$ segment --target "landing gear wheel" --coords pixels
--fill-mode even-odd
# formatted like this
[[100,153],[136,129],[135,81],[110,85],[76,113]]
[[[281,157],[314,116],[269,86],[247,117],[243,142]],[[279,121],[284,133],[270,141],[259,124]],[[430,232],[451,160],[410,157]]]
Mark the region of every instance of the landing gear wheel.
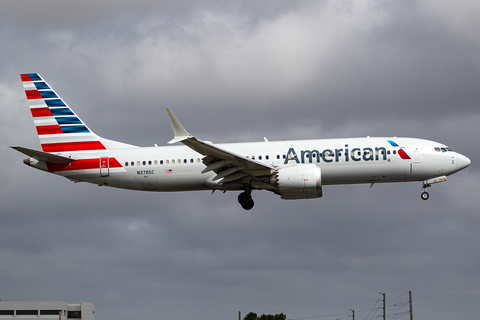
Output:
[[425,191],[421,193],[421,196],[422,200],[426,200],[430,197],[429,196],[428,192]]
[[252,209],[254,205],[254,203],[253,198],[252,198],[250,193],[246,192],[241,192],[238,197],[238,201],[242,207],[243,209],[248,210]]

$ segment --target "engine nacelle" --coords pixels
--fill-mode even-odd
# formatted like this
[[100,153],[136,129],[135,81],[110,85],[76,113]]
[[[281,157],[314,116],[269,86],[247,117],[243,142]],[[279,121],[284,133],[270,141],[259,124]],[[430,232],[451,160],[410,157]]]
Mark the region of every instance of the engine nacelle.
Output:
[[306,199],[322,197],[322,192],[321,169],[319,165],[313,164],[303,164],[299,165],[296,165],[281,167],[270,177],[270,184],[276,188],[275,193],[281,195],[281,199]]

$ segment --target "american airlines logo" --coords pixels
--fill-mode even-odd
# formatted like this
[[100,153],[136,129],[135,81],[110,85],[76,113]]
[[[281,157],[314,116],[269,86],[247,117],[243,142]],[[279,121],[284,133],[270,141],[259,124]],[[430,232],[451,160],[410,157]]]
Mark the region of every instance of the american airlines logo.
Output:
[[[315,150],[300,150],[300,154],[297,153],[293,147],[289,148],[285,159],[284,164],[288,164],[290,161],[294,161],[298,164],[303,163],[309,163],[320,162],[320,158],[324,162],[329,163],[333,162],[366,161],[372,161],[387,160],[387,156],[390,155],[391,151],[386,149],[385,147],[367,147],[361,148],[355,147],[350,150],[347,143],[344,148],[333,149],[324,149],[323,151]],[[393,150],[392,153],[397,154],[404,160],[411,159],[405,151],[394,142],[391,140],[387,140],[391,145],[400,149],[396,150]]]

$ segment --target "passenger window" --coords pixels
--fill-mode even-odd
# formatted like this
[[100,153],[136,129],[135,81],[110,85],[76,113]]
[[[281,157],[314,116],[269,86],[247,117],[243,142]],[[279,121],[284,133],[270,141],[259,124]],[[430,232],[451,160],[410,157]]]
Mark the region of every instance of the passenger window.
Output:
[[265,156],[266,160],[269,160],[269,155],[267,155]]
[[146,165],[146,161],[143,161],[142,164],[145,165]]
[[187,159],[184,159],[184,163],[187,163]]
[[156,159],[154,162],[154,165],[157,165],[158,163],[158,161]]
[[173,158],[172,160],[172,164],[175,164],[175,160]]
[[166,160],[166,164],[169,164],[169,160]]
[[257,158],[260,160],[262,160],[262,156],[261,155]]
[[148,161],[148,164],[151,165],[152,163],[152,161]]
[[280,155],[277,155],[277,159],[280,159]]
[[160,160],[160,164],[163,165],[163,160]]
[[131,165],[132,166],[134,166],[134,162],[132,160]]
[[128,162],[125,162],[125,166],[128,166]]
[[197,158],[197,163],[200,163],[200,158]]
[[140,161],[137,161],[137,166],[140,166]]

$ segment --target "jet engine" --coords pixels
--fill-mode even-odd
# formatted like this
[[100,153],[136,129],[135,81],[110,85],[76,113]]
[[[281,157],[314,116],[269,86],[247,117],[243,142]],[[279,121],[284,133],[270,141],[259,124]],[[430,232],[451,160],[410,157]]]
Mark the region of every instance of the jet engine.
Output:
[[313,164],[303,164],[299,165],[295,165],[282,167],[275,171],[270,178],[270,183],[275,189],[275,193],[280,195],[282,199],[306,199],[322,197],[322,192],[321,169],[319,165]]

